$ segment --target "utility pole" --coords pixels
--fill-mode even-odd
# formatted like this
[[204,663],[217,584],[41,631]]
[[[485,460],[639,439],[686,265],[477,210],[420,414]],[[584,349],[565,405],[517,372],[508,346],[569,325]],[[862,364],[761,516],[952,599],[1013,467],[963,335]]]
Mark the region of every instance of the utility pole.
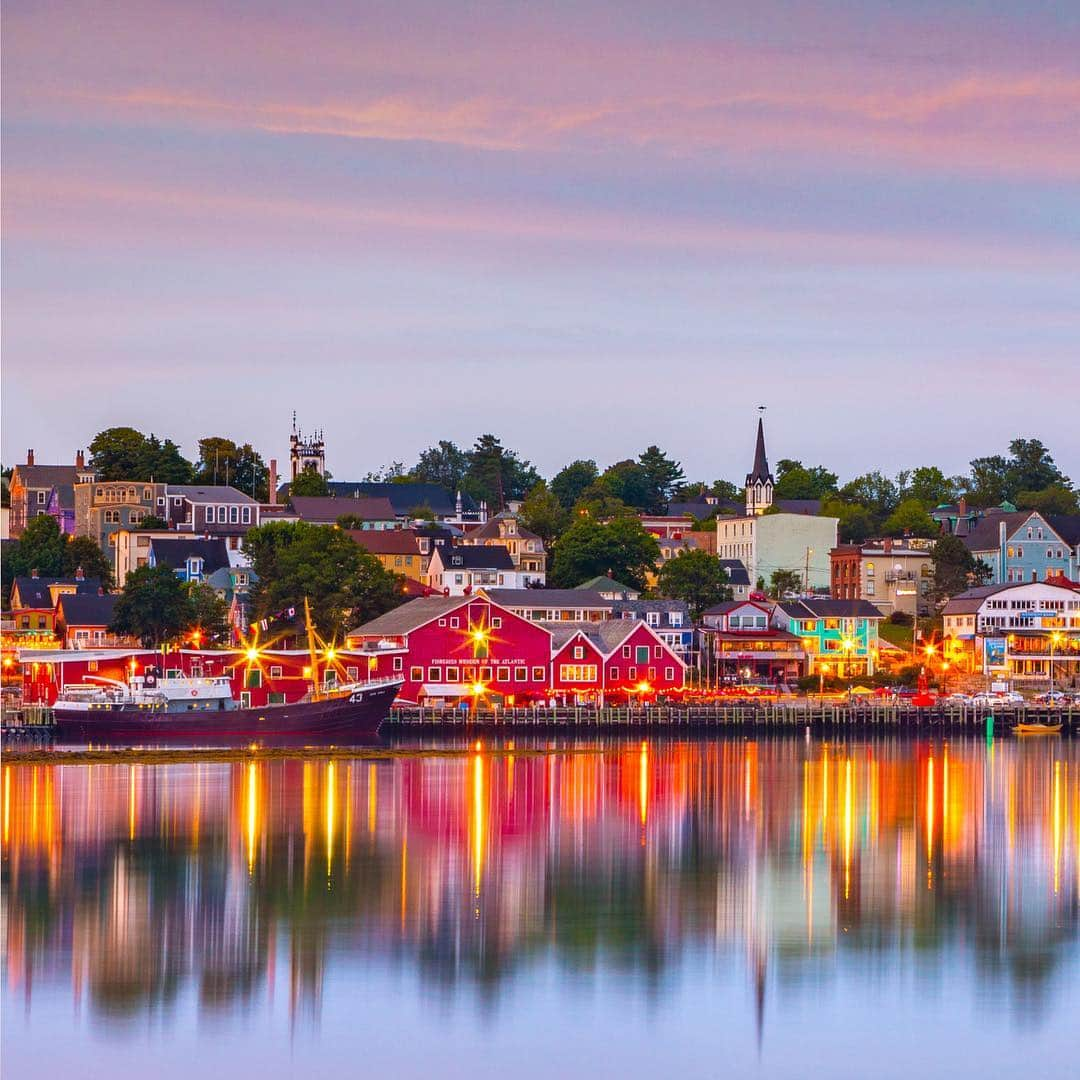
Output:
[[809,572],[810,558],[813,553],[813,549],[807,546],[806,550],[804,576],[804,595],[810,596],[809,577]]

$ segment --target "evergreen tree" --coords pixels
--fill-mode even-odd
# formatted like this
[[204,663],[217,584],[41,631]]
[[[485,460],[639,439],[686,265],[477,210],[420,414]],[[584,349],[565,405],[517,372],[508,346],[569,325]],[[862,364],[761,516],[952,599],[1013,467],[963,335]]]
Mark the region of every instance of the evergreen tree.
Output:
[[549,487],[565,509],[572,509],[583,494],[599,477],[599,471],[595,461],[579,459],[567,465],[555,475]]
[[991,568],[972,555],[961,539],[953,535],[944,535],[936,543],[932,551],[933,577],[931,596],[939,604],[971,588],[985,583],[991,577]]
[[410,472],[415,480],[439,485],[452,493],[457,493],[469,469],[469,459],[468,454],[451,441],[441,440],[437,445],[422,452],[416,465]]
[[647,508],[654,513],[662,513],[670,500],[675,489],[685,478],[681,465],[666,455],[659,447],[652,445],[639,455],[638,462],[647,479],[649,504]]

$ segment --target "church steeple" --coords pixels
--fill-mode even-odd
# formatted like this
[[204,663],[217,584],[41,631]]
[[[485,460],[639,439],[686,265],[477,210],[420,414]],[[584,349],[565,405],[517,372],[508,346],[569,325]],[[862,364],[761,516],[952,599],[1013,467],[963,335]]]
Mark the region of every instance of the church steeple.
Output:
[[774,480],[768,466],[763,425],[763,419],[759,417],[754,461],[752,471],[747,474],[745,482],[746,506],[746,514],[750,516],[762,514],[772,505]]

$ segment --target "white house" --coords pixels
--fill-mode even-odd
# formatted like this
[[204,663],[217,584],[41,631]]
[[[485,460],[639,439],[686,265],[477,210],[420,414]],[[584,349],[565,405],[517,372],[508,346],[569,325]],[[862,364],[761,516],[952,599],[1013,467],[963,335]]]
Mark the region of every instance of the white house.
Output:
[[508,550],[500,546],[458,546],[440,545],[435,547],[426,573],[427,585],[451,596],[467,595],[481,588],[524,588],[534,574],[516,567]]

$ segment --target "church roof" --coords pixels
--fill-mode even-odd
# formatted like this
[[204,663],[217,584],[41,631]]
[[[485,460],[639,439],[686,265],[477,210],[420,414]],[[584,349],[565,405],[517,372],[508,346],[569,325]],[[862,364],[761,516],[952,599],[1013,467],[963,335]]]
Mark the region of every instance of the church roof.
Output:
[[767,481],[772,482],[772,477],[768,464],[766,453],[763,425],[763,420],[759,417],[754,463],[752,471],[746,476],[746,485],[749,486],[759,481],[763,483]]

